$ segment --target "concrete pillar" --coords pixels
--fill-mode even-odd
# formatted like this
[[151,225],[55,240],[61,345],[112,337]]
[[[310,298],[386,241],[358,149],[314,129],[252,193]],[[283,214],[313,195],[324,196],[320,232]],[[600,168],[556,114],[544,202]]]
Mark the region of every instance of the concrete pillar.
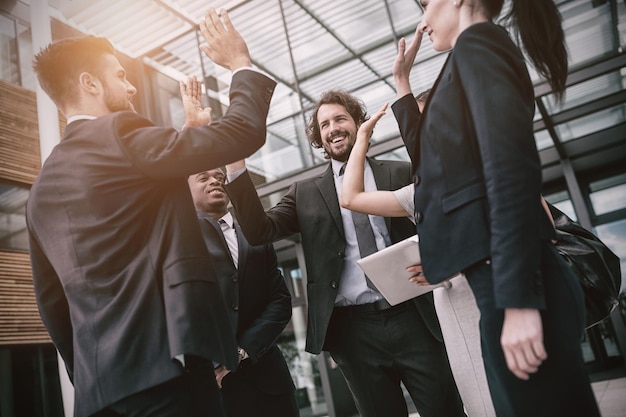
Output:
[[[59,143],[60,137],[58,115],[58,111],[55,105],[39,85],[37,83],[36,93],[41,160],[42,164],[51,152],[55,145]],[[30,0],[30,13],[32,40],[33,56],[52,41],[50,18],[47,0]],[[66,371],[64,362],[58,354],[59,374],[61,386],[65,416],[69,417],[73,416],[74,404],[74,390]]]
[[[52,101],[41,88],[38,83],[36,90],[38,120],[41,158],[43,163],[54,147],[60,140],[58,116],[58,112],[56,107]],[[48,5],[46,0],[31,0],[30,5],[30,11],[33,55],[38,53],[41,49],[48,45],[52,40],[50,19]]]

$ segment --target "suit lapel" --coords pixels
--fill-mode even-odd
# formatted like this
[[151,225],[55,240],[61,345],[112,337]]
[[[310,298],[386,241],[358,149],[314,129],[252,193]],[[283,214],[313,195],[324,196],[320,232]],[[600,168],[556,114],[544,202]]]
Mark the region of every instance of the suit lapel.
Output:
[[[232,259],[230,256],[230,250],[223,234],[220,224],[213,217],[201,214],[201,218],[205,221],[212,227],[219,238],[222,248],[225,252]],[[204,237],[208,247],[210,248],[212,244],[208,237]],[[239,237],[240,233],[237,232],[238,244],[240,239]],[[238,263],[242,263],[240,262],[241,257],[238,258]],[[240,250],[239,256],[241,256],[241,252]]]
[[[438,76],[430,90],[426,101],[424,105],[424,110],[419,120],[417,128],[417,132],[421,132],[425,117],[424,117],[429,108],[429,104],[441,80],[444,73],[446,73],[447,64],[451,57],[452,53],[449,53],[442,67],[444,70],[440,71]],[[416,170],[419,162],[418,160],[414,160],[411,164],[412,173]],[[414,149],[412,155],[419,155],[419,149]],[[416,140],[415,147],[420,147],[420,140]]]
[[[372,170],[376,185],[377,190],[390,190],[391,184],[391,174],[389,168],[380,162],[372,158],[368,158],[368,161]],[[391,230],[391,219],[387,217],[384,217],[385,223],[388,230]]]
[[329,166],[326,172],[319,178],[315,182],[326,205],[339,231],[341,236],[345,239],[344,231],[340,208],[335,187],[334,177],[333,176],[332,166],[329,162]]

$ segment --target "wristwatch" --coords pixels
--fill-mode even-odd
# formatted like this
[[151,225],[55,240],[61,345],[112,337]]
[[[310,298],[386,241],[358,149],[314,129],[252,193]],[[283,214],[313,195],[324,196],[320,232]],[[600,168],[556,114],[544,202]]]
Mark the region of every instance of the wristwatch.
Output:
[[238,347],[238,352],[239,360],[240,362],[248,358],[250,358],[249,357],[248,353],[243,349],[244,348]]

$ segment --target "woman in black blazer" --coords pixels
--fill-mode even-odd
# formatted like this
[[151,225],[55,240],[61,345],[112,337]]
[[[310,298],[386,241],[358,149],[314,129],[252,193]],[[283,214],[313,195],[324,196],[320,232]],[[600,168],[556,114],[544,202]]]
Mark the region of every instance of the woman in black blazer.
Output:
[[[549,241],[555,233],[541,205],[541,167],[533,136],[534,91],[523,56],[504,28],[491,22],[502,10],[503,0],[422,0],[424,14],[413,42],[409,47],[401,40],[393,72],[399,98],[392,107],[413,163],[415,190],[415,214],[425,277],[434,284],[460,271],[466,275],[481,312],[481,334],[484,363],[495,408],[498,416],[599,416],[597,405],[586,374],[580,344],[584,329],[584,308],[582,291],[572,272]],[[552,0],[514,0],[509,17],[518,30],[526,52],[537,71],[547,79],[559,98],[564,93],[567,74],[567,55],[559,13]],[[410,90],[409,76],[423,33],[429,34],[434,49],[440,51],[452,49],[432,90],[423,113],[419,112]]]

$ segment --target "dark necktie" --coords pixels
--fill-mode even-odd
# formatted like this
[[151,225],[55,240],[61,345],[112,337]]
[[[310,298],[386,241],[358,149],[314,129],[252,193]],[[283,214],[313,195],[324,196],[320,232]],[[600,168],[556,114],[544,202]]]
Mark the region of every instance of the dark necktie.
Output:
[[[361,212],[351,211],[353,221],[355,228],[361,259],[378,251],[375,236],[368,215]],[[367,283],[369,287],[378,291],[375,286],[366,275]],[[340,177],[344,174],[345,168],[345,163],[339,173]]]

